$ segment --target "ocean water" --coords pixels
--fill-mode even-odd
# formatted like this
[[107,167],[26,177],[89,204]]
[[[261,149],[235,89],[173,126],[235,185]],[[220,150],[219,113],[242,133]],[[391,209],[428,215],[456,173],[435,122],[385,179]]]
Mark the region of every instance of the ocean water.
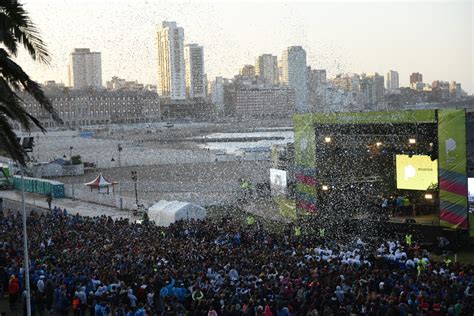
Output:
[[[243,154],[248,149],[255,149],[270,150],[273,145],[284,145],[295,140],[293,131],[265,131],[263,132],[235,133],[214,133],[204,136],[205,139],[231,139],[226,142],[209,142],[198,145],[199,147],[211,150],[221,151],[227,154],[237,154],[235,155]],[[256,138],[254,137],[269,138],[256,141],[252,140],[246,141],[242,141],[241,138]],[[270,139],[273,137],[283,137],[283,139]],[[239,139],[239,141],[232,141],[231,138]]]

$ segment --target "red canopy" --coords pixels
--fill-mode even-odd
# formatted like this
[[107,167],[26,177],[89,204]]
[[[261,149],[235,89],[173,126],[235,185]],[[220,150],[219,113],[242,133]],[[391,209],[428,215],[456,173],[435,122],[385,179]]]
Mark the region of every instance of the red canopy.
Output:
[[93,187],[94,188],[97,188],[99,191],[100,193],[100,188],[107,188],[107,193],[109,190],[109,186],[112,186],[118,183],[116,182],[112,182],[103,177],[102,173],[100,173],[95,179],[87,183],[85,183],[85,185],[90,187],[92,192]]

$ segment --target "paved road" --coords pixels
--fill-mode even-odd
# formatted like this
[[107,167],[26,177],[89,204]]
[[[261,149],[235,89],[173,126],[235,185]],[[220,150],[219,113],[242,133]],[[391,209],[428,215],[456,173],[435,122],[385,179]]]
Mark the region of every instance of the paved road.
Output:
[[[53,199],[52,207],[56,206],[62,209],[67,209],[69,214],[78,214],[82,216],[86,216],[91,217],[104,215],[109,216],[114,219],[123,218],[128,218],[132,220],[138,219],[138,217],[133,216],[131,212],[108,206],[85,202],[83,201],[64,198],[65,199]],[[47,210],[47,204],[44,197],[33,193],[25,193],[25,201],[27,205],[27,209]],[[5,208],[10,205],[17,210],[21,209],[21,192],[17,191],[0,191],[0,197],[7,203]]]
[[[22,212],[22,203],[20,202],[13,201],[11,200],[3,199],[3,209],[4,213],[5,213],[7,209],[11,209],[14,212]],[[39,207],[27,204],[26,205],[26,211],[28,215],[33,209],[37,212],[45,212],[48,210]]]

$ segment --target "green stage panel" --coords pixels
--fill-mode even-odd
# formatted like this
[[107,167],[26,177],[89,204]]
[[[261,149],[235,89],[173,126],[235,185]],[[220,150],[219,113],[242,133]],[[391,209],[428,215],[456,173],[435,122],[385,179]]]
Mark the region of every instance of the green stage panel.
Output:
[[312,118],[313,124],[379,124],[398,123],[402,124],[407,123],[436,123],[436,110],[406,110],[404,111],[394,111],[372,112],[348,112],[326,113],[318,113],[312,114]]
[[295,213],[289,212],[295,215],[299,212],[304,212],[311,211],[307,208],[314,206],[316,199],[317,191],[315,186],[316,180],[314,179],[315,173],[315,164],[316,160],[315,151],[315,134],[313,116],[312,114],[296,114],[294,117],[294,138],[295,156],[296,172],[295,174],[297,182],[296,189],[297,196],[299,196],[296,200],[296,209]]
[[446,227],[468,229],[467,167],[466,136],[466,118],[464,109],[439,109],[438,114],[439,174],[440,202],[440,224]]
[[315,134],[313,118],[313,114],[296,114],[294,117],[294,133],[295,153],[295,157],[296,165],[301,167],[310,168],[315,168]]

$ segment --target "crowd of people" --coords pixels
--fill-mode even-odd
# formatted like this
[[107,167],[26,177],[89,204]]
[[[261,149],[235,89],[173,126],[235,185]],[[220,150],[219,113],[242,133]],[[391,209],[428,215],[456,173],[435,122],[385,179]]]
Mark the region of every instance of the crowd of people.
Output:
[[[474,315],[474,265],[459,264],[448,260],[435,261],[413,241],[382,239],[368,242],[361,236],[354,236],[350,242],[339,242],[326,233],[316,234],[290,228],[283,233],[263,228],[257,220],[243,222],[228,218],[197,221],[180,221],[168,227],[158,227],[151,223],[133,224],[126,219],[113,220],[105,216],[92,218],[71,215],[57,209],[48,215],[32,212],[28,220],[28,231],[30,259],[31,308],[33,315],[92,315],[96,316],[133,315],[137,316],[154,315],[243,315],[247,316],[332,315]],[[21,217],[11,212],[0,218],[0,280],[3,291],[1,297],[8,297],[10,309],[20,313],[26,310],[25,272],[23,268]]]

